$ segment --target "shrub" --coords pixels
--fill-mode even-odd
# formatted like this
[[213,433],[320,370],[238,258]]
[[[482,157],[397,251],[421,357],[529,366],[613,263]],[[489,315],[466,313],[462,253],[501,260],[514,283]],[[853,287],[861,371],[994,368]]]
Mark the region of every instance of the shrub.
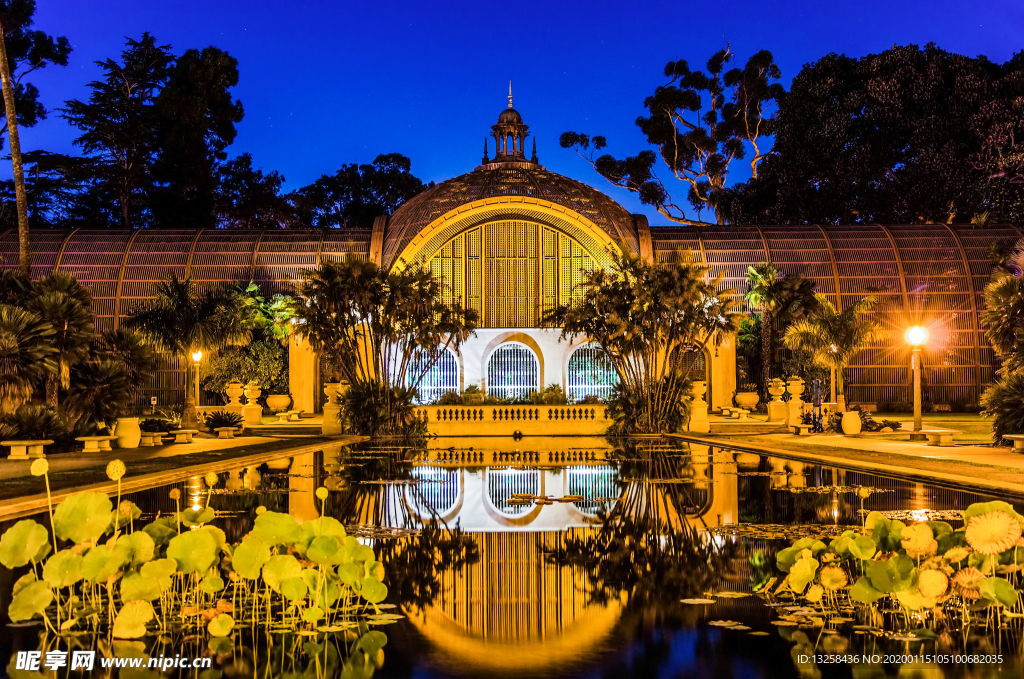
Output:
[[463,390],[462,397],[462,402],[466,405],[479,405],[483,403],[484,399],[484,395],[479,386],[474,384],[467,387]]
[[16,430],[16,436],[22,439],[35,440],[59,439],[65,436],[70,432],[70,428],[65,420],[56,412],[50,408],[38,405],[23,405],[13,414],[4,416],[0,422]]
[[996,443],[1005,444],[1009,442],[1002,437],[1011,434],[1024,434],[1024,369],[1010,373],[997,381],[982,395],[981,404],[985,407],[984,414],[993,418],[992,426],[993,438]]
[[536,405],[567,405],[567,400],[565,394],[561,386],[556,383],[551,383],[541,391],[531,393],[529,402]]
[[620,384],[616,386],[608,403],[608,413],[613,422],[607,433],[611,436],[628,436],[637,434],[670,433],[679,431],[687,424],[692,400],[690,387],[692,380],[686,379],[678,390],[657,390],[657,381],[651,393],[664,395],[673,394],[676,399],[670,403],[652,403],[652,398],[638,389],[629,389]]
[[206,427],[212,430],[219,428],[230,427],[237,428],[241,426],[243,421],[241,414],[229,411],[215,411],[207,414],[205,419]]
[[738,386],[737,393],[748,392],[758,392],[758,386],[753,383],[746,383]]
[[244,347],[226,347],[201,367],[201,386],[206,391],[222,395],[228,383],[236,379],[244,384],[255,382],[261,386],[264,394],[281,393],[288,393],[287,371],[285,369],[285,352],[277,342],[254,342]]
[[581,404],[602,404],[603,402],[601,398],[596,394],[587,394],[581,399],[576,403]]
[[346,429],[355,434],[373,437],[382,436],[397,436],[409,439],[423,438],[426,434],[426,422],[415,415],[415,390],[404,387],[389,387],[377,382],[363,382],[350,386],[341,399],[341,411],[339,415]]
[[132,398],[133,388],[128,375],[121,364],[108,360],[81,362],[71,369],[71,383],[62,408],[73,417],[79,426],[94,424],[98,427],[102,427],[113,422],[117,417],[122,416]]
[[463,405],[463,397],[456,391],[448,391],[441,395],[436,402],[437,405],[445,405],[449,406],[456,405]]
[[177,426],[165,419],[155,418],[145,418],[140,423],[140,430],[145,433],[165,433],[178,428]]

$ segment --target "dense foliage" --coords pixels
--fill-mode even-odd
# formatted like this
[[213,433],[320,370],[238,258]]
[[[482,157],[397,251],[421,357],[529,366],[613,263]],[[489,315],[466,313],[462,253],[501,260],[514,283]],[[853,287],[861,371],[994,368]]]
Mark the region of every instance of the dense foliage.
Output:
[[695,263],[688,253],[681,254],[675,262],[655,265],[632,253],[613,253],[611,266],[587,272],[576,299],[545,314],[544,323],[562,328],[562,338],[586,337],[601,347],[617,375],[619,384],[610,411],[616,418],[618,434],[651,433],[677,430],[685,418],[690,398],[689,368],[683,369],[685,351],[701,350],[738,328],[739,314],[734,309],[734,293],[720,286],[720,277],[707,281],[708,267]]
[[374,407],[379,413],[350,412],[346,415],[358,434],[385,430],[392,434],[409,422],[408,415],[415,392],[428,372],[448,350],[456,351],[475,330],[478,320],[476,311],[462,307],[460,302],[447,303],[442,300],[442,283],[425,268],[411,266],[388,272],[369,261],[352,259],[340,262],[324,261],[319,268],[304,271],[296,293],[295,313],[297,330],[321,356],[330,371],[350,385],[350,392],[365,395],[368,404],[351,403],[356,410]]
[[985,308],[981,315],[987,338],[1001,363],[995,383],[982,395],[981,403],[987,415],[993,418],[993,437],[997,443],[1005,441],[1004,436],[1010,434],[1024,434],[1024,241],[1020,241],[1014,252],[999,266],[995,268],[990,282],[984,290]]

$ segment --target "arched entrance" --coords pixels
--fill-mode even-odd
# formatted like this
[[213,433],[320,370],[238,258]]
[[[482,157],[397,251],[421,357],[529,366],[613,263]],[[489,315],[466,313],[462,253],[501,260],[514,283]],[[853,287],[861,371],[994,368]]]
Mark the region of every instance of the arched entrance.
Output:
[[593,343],[582,345],[573,351],[568,361],[566,373],[566,395],[570,401],[580,401],[589,396],[596,396],[602,400],[607,400],[618,381],[618,376],[601,347]]
[[536,354],[525,344],[513,341],[500,344],[488,357],[486,384],[488,394],[493,397],[507,399],[527,399],[531,393],[539,390],[539,364]]

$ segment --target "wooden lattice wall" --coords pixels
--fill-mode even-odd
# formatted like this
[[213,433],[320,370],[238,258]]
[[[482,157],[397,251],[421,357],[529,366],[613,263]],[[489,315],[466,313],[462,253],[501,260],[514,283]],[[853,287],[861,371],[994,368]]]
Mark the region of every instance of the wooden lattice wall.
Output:
[[891,336],[884,344],[862,352],[846,373],[848,398],[855,402],[893,402],[910,400],[909,348],[903,338],[906,329],[918,323],[930,329],[930,341],[924,349],[925,379],[930,399],[937,404],[976,404],[982,389],[992,381],[995,358],[984,337],[979,317],[983,304],[982,293],[992,270],[987,248],[994,243],[1013,243],[1024,235],[1020,228],[1010,225],[987,226],[928,224],[924,225],[784,226],[747,227],[721,226],[703,228],[651,227],[655,255],[659,261],[670,261],[679,249],[687,249],[710,266],[712,274],[724,273],[723,283],[742,295],[748,290],[744,275],[748,265],[769,261],[786,275],[799,274],[816,282],[816,288],[840,308],[868,294],[877,297],[876,315]]

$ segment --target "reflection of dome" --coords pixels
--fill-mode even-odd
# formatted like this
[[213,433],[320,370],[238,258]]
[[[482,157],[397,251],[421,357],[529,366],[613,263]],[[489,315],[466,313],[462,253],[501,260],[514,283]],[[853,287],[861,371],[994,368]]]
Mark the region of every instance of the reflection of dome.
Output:
[[[466,204],[490,198],[533,198],[553,203],[573,211],[591,221],[617,243],[624,243],[635,252],[640,250],[634,219],[623,207],[601,192],[582,183],[546,170],[541,166],[528,163],[493,163],[439,184],[421,193],[401,206],[388,221],[383,249],[383,262],[385,266],[392,266],[401,252],[425,227],[439,217]],[[515,217],[515,202],[509,204],[509,217]]]

